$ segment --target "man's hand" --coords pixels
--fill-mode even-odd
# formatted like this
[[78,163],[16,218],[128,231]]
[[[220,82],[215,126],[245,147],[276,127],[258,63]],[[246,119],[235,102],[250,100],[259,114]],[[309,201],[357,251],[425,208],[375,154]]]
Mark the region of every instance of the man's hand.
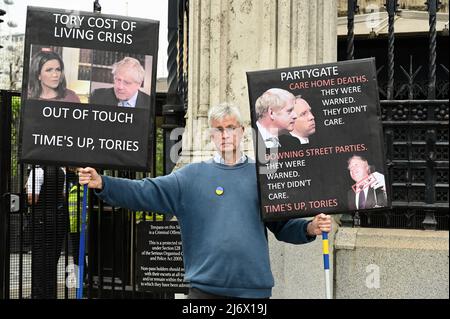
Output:
[[308,235],[311,236],[321,235],[323,231],[324,232],[328,232],[327,233],[331,231],[332,225],[331,216],[322,213],[320,214],[315,216],[313,220],[308,224],[307,231]]
[[84,168],[79,168],[78,171],[79,180],[79,184],[83,185],[87,184],[88,188],[102,189],[102,179],[95,169],[88,167]]

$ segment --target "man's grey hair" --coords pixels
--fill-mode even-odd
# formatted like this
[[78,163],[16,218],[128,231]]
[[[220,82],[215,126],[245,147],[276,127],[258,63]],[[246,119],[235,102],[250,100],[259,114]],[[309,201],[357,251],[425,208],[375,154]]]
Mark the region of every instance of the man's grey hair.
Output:
[[229,103],[221,103],[221,104],[211,107],[208,113],[208,123],[211,128],[211,124],[213,120],[219,121],[223,119],[228,116],[234,117],[241,126],[242,124],[242,119],[241,114],[239,109],[236,105]]
[[145,71],[141,64],[137,59],[130,57],[125,57],[125,58],[113,64],[112,69],[112,74],[115,75],[118,69],[125,69],[129,70],[129,69],[133,70],[133,68],[135,72],[132,72],[134,81],[137,83],[142,84],[144,80],[145,75]]
[[277,111],[281,109],[286,101],[290,99],[295,99],[295,96],[291,93],[283,89],[275,88],[271,88],[263,93],[256,101],[255,106],[256,115],[258,119],[262,118],[268,111],[269,107]]

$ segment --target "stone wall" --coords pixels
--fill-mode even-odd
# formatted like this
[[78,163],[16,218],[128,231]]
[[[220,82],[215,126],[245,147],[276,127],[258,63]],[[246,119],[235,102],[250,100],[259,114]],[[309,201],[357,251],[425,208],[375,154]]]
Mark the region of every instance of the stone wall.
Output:
[[449,298],[449,233],[442,231],[403,230],[393,229],[346,228],[340,228],[336,234],[335,245],[335,298],[369,299],[392,298],[398,299]]

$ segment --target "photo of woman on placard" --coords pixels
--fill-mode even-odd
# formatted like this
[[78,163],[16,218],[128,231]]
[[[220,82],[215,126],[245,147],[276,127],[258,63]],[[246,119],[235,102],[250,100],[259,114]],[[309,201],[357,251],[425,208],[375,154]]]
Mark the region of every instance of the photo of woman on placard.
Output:
[[33,56],[31,60],[29,74],[29,83],[28,98],[32,99],[47,100],[62,101],[67,102],[80,103],[80,99],[75,92],[66,87],[66,81],[64,73],[64,64],[59,54],[49,49],[42,49]]

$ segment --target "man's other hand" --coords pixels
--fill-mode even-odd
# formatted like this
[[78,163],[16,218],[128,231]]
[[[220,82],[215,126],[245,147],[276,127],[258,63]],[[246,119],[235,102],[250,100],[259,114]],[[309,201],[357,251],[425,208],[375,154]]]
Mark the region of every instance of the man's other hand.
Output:
[[331,216],[322,213],[320,214],[315,216],[313,220],[308,224],[307,231],[308,235],[311,236],[321,235],[323,231],[324,232],[330,232],[332,228],[332,225]]
[[88,167],[84,168],[79,168],[78,171],[79,180],[79,184],[84,185],[88,184],[87,185],[89,188],[102,189],[102,179],[95,169]]

